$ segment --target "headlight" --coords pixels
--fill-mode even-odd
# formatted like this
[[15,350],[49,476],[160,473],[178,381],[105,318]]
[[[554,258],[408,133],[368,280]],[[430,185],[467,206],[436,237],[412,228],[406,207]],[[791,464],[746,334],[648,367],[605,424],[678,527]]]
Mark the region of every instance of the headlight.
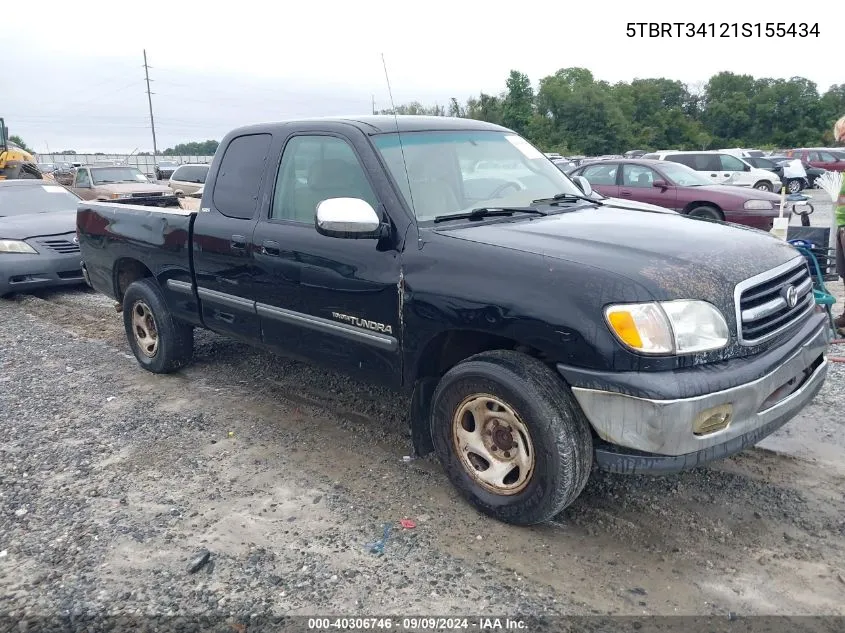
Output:
[[744,203],[743,208],[750,210],[770,210],[774,208],[772,202],[767,200],[749,200]]
[[38,254],[38,252],[31,246],[25,242],[16,240],[12,240],[0,239],[0,253],[14,253],[19,254],[23,253],[30,254]]
[[729,331],[724,317],[719,310],[709,303],[696,300],[678,300],[652,303],[611,305],[605,309],[605,318],[611,330],[624,345],[634,351],[646,354],[686,354],[723,348],[729,341]]
[[131,197],[131,194],[119,193],[115,193],[111,194],[111,199],[120,199],[127,198]]

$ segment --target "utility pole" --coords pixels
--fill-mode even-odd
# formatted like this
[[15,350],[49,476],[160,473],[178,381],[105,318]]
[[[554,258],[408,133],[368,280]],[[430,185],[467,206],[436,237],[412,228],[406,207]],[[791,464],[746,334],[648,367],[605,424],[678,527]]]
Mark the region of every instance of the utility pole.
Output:
[[371,95],[372,99],[372,114],[374,115],[378,114],[376,112],[375,99],[374,94]]
[[149,75],[148,71],[149,67],[147,63],[147,58],[145,48],[143,52],[146,81],[150,116],[153,144],[153,150],[154,161],[157,154],[157,149],[154,120],[152,104],[151,100],[150,83]]

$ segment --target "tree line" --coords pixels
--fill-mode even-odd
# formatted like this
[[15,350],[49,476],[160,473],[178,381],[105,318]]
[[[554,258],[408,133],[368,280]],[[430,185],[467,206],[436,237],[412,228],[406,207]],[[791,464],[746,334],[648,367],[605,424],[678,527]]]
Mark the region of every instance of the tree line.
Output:
[[[845,84],[834,85],[821,95],[813,81],[800,77],[783,80],[720,72],[701,85],[690,85],[662,78],[639,79],[612,84],[596,79],[588,68],[562,68],[554,74],[541,79],[536,90],[528,76],[516,70],[510,71],[504,90],[498,94],[479,94],[462,103],[453,97],[447,106],[426,106],[416,102],[397,106],[396,114],[420,114],[463,117],[487,121],[511,128],[545,151],[574,155],[618,154],[631,149],[714,149],[726,147],[749,147],[769,149],[809,146],[833,146],[832,127],[837,118],[845,114]],[[393,114],[389,108],[379,113]]]

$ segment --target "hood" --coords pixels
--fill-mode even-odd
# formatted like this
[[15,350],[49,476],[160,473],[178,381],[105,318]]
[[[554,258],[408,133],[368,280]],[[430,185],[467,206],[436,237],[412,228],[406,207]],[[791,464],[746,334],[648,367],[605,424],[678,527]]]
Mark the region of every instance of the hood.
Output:
[[736,283],[800,256],[790,245],[762,231],[725,223],[702,220],[674,213],[659,213],[590,206],[557,215],[467,226],[442,227],[437,232],[453,237],[534,254],[548,258],[551,269],[555,260],[568,261],[570,265],[556,267],[573,273],[580,266],[602,269],[625,277],[642,286],[658,300],[689,298],[705,299],[730,313],[733,305],[733,289]]
[[96,185],[96,189],[100,192],[125,194],[132,193],[145,193],[164,192],[171,193],[168,186],[150,183],[139,183],[120,183]]
[[778,179],[778,176],[774,172],[764,169],[752,167],[749,173],[755,181],[760,180],[768,180],[770,181]]
[[36,213],[4,217],[0,217],[0,239],[13,239],[20,240],[49,235],[57,235],[76,232],[76,208],[64,211],[45,213]]

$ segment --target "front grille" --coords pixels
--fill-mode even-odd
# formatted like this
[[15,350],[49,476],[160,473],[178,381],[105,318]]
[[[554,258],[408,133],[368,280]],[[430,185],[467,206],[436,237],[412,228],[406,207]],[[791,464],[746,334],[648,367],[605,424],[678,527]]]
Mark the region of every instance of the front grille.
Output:
[[39,240],[39,244],[61,254],[72,254],[80,252],[80,249],[78,245],[70,241],[61,239],[45,239]]
[[767,272],[744,281],[737,285],[735,293],[739,342],[744,345],[754,345],[762,343],[778,335],[799,322],[814,308],[813,283],[806,259],[801,257]]
[[136,198],[158,197],[164,195],[163,192],[153,192],[149,193],[135,193],[131,194],[131,197]]

